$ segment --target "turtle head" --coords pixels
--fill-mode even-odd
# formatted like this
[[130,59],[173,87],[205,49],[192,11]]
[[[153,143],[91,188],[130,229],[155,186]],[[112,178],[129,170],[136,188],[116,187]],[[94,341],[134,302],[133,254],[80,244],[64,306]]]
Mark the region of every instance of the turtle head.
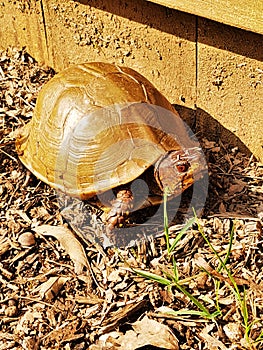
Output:
[[154,172],[155,178],[158,184],[163,192],[167,188],[168,196],[173,197],[177,196],[194,183],[202,178],[207,170],[207,166],[205,158],[202,149],[198,147],[194,147],[183,150],[179,150],[169,151],[164,155],[156,162]]

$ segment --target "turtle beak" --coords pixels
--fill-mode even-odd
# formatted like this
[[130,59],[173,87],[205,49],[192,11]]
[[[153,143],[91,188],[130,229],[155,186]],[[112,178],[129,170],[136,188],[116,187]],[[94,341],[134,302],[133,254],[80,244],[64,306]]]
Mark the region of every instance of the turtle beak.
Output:
[[[184,173],[186,174],[181,173],[181,182],[182,190],[184,190],[203,178],[203,177],[207,175],[207,168],[208,170],[206,159],[202,150],[200,147],[195,147],[187,149],[184,153],[184,156],[187,160],[189,164],[189,169]],[[180,174],[178,174],[178,178],[180,178]]]
[[204,154],[201,148],[199,147],[194,147],[186,150],[185,153],[187,159],[190,164],[192,170],[192,174],[195,182],[196,181],[197,181],[203,177],[206,172],[207,174],[207,168],[208,170],[206,159]]
[[181,193],[196,182],[204,177],[207,172],[207,165],[205,157],[203,152],[201,148],[197,147],[193,147],[182,150],[178,150],[172,151],[167,154],[156,164],[155,169],[155,177],[159,185],[162,190],[167,189],[168,196],[175,197]]

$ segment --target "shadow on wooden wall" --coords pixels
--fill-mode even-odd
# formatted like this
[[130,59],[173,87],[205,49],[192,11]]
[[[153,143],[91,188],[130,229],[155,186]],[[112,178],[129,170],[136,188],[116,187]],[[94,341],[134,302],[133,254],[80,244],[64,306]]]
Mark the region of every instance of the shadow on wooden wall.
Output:
[[[262,35],[237,28],[226,25],[206,19],[197,17],[186,13],[187,16],[196,17],[195,26],[196,24],[196,36],[188,35],[179,31],[177,26],[171,26],[169,22],[163,21],[163,16],[152,16],[153,11],[156,12],[156,10],[167,17],[167,18],[172,17],[176,20],[179,11],[143,0],[127,0],[120,6],[114,2],[109,2],[106,0],[77,0],[79,3],[96,8],[100,10],[114,14],[142,24],[148,25],[158,30],[192,41],[196,41],[220,49],[229,51],[239,55],[251,58],[259,61],[263,61]],[[213,29],[203,33],[203,35],[198,34],[199,20],[205,21],[205,24],[213,23]]]
[[[198,139],[202,139],[204,137],[210,140],[217,142],[222,141],[223,144],[234,147],[238,147],[242,153],[243,153],[248,157],[250,157],[252,153],[246,145],[233,133],[227,129],[219,122],[208,113],[201,108],[193,109],[181,106],[182,105],[173,105],[183,119],[191,129]],[[210,132],[208,133],[206,125],[208,124]]]

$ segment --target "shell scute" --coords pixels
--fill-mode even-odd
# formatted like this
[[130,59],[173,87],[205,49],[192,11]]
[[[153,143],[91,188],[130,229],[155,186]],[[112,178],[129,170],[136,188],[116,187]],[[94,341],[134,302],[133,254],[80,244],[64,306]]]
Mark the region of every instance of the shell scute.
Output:
[[[16,144],[22,163],[39,178],[54,187],[70,195],[86,199],[91,197],[98,193],[131,181],[139,176],[162,155],[167,151],[179,149],[190,141],[182,121],[171,105],[166,99],[149,81],[134,70],[105,63],[89,63],[71,67],[60,73],[50,80],[41,90],[38,97],[33,117],[29,124],[24,127],[17,139]],[[156,109],[153,105],[161,107]]]

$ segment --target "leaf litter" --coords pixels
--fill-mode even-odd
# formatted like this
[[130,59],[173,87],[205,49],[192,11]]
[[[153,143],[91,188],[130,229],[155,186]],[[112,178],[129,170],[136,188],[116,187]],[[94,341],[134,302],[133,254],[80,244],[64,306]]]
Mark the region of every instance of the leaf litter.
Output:
[[[21,164],[15,150],[14,139],[16,130],[28,122],[32,116],[37,95],[40,89],[55,73],[52,69],[37,64],[25,50],[10,48],[0,53],[0,83],[1,87],[0,122],[0,285],[0,349],[63,349],[68,350],[97,349],[261,349],[263,345],[263,190],[263,166],[251,156],[245,155],[236,147],[205,139],[201,140],[209,166],[209,194],[203,215],[199,222],[205,235],[219,256],[224,260],[231,275],[220,265],[220,261],[203,238],[196,224],[192,225],[176,244],[172,254],[176,264],[167,258],[167,248],[161,221],[159,227],[160,235],[129,248],[116,250],[112,248],[104,249],[91,239],[83,242],[67,224],[61,214],[55,191],[28,172]],[[211,319],[197,316],[197,308],[184,292],[184,288],[211,313],[220,310],[220,315]],[[180,283],[181,289],[176,288],[176,284],[165,285],[136,274],[135,269],[158,275],[163,279],[176,278]],[[176,223],[168,229],[171,246],[183,226]],[[232,275],[241,294],[240,304],[237,293],[232,284]],[[230,231],[235,228],[230,254],[229,250]]]

